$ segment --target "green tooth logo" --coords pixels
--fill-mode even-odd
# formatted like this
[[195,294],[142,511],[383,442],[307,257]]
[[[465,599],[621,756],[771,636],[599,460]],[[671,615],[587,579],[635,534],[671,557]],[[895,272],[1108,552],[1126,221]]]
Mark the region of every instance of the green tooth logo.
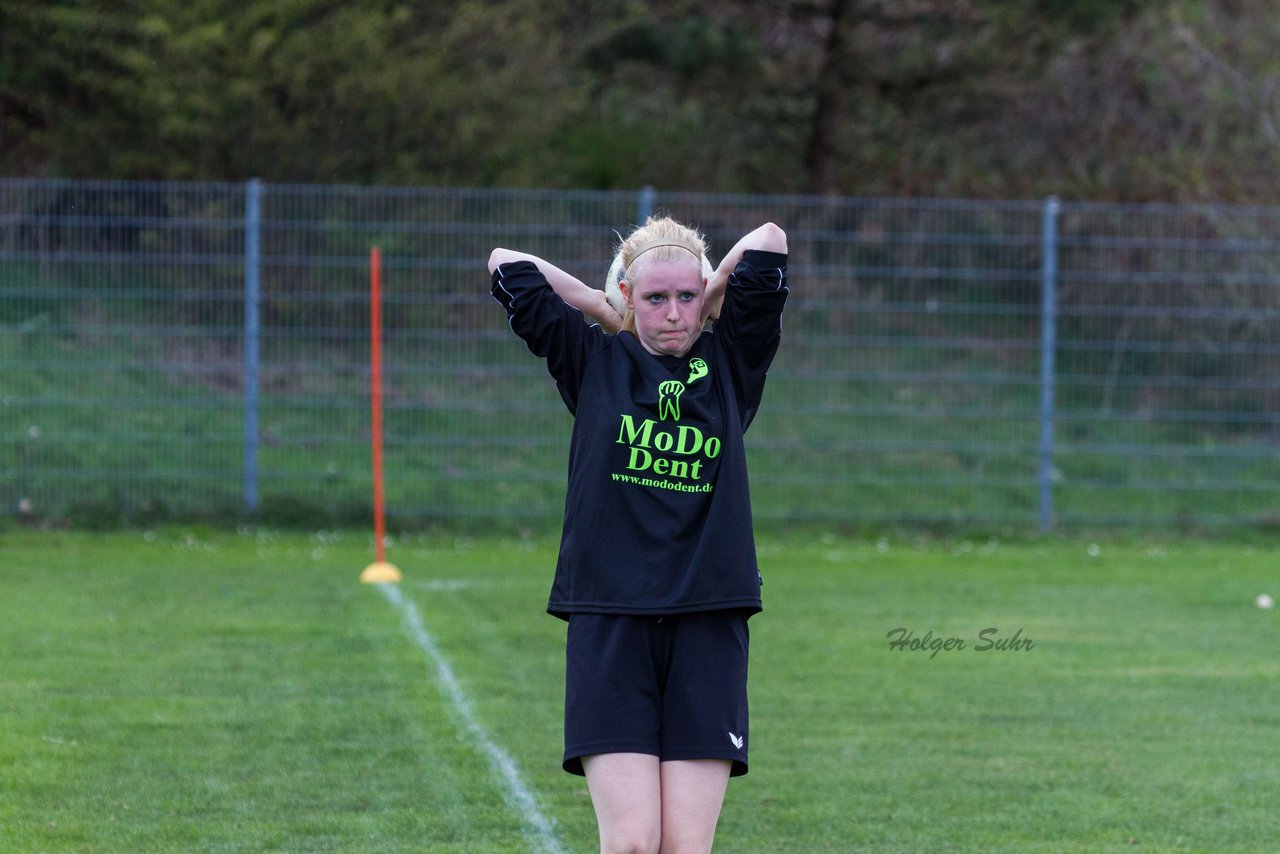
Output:
[[678,380],[668,380],[660,383],[658,387],[659,394],[658,407],[660,420],[667,420],[680,421],[679,397],[685,391],[685,385]]
[[695,358],[690,360],[689,364],[690,372],[685,384],[688,385],[708,375],[708,370],[706,362],[700,358]]

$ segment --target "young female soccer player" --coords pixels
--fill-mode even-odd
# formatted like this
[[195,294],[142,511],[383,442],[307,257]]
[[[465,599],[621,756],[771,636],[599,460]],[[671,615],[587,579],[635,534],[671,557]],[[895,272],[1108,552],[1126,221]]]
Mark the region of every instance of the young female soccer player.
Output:
[[[507,312],[512,329],[547,366],[574,420],[562,541],[547,611],[568,621],[564,769],[585,776],[597,816],[602,851],[710,851],[729,777],[747,773],[747,621],[761,606],[743,439],[761,400],[767,370],[778,346],[787,287],[786,233],[770,222],[743,236],[714,269],[705,262],[707,246],[699,233],[669,218],[651,219],[624,239],[612,271],[626,316],[620,317],[602,294],[539,257],[499,248],[490,256],[491,291]],[[583,323],[583,313],[607,327]]]

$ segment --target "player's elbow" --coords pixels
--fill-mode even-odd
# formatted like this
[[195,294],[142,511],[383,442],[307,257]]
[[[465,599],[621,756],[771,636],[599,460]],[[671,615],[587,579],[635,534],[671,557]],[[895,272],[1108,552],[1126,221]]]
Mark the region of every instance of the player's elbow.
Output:
[[491,274],[496,271],[501,264],[510,262],[513,258],[513,253],[509,250],[500,247],[492,250],[488,263],[488,269]]
[[759,228],[759,237],[762,249],[785,254],[788,250],[786,232],[773,222],[767,222]]

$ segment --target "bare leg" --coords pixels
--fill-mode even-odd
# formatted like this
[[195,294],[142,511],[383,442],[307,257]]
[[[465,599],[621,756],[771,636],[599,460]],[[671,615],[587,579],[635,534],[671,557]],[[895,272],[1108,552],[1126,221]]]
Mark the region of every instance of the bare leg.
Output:
[[659,762],[657,757],[645,754],[618,753],[583,757],[583,765],[597,818],[602,854],[638,854],[642,852],[669,854],[706,854],[711,851],[717,824],[730,776],[731,764],[728,760],[694,760]]
[[597,819],[602,854],[656,854],[662,841],[663,802],[663,778],[658,757],[646,754],[611,753],[583,757],[583,766]]
[[660,766],[661,786],[661,854],[707,854],[711,851],[717,824],[729,780],[732,763],[727,760],[706,760],[663,761]]

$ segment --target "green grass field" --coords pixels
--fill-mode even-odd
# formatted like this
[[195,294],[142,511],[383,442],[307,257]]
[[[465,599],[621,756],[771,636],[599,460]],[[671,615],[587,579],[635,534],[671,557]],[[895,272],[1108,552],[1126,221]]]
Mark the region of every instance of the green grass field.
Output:
[[[355,578],[372,555],[369,534],[292,534],[171,528],[147,534],[0,532],[0,793],[0,850],[8,852],[480,852],[595,849],[594,820],[583,782],[559,770],[563,624],[542,612],[554,554],[554,541],[404,539],[389,552],[407,575],[400,589],[448,666],[467,704],[460,707],[398,606]],[[1276,791],[1280,612],[1255,607],[1257,593],[1280,594],[1280,548],[1273,543],[1046,540],[855,540],[821,537],[761,541],[767,611],[753,620],[751,774],[731,784],[717,839],[721,852],[940,852],[1259,851],[1274,845]],[[509,756],[553,831],[539,837],[488,754],[484,739]],[[887,634],[897,628],[965,641],[963,650],[893,650]],[[1031,640],[1031,648],[980,651],[979,633],[990,627],[998,639]]]

